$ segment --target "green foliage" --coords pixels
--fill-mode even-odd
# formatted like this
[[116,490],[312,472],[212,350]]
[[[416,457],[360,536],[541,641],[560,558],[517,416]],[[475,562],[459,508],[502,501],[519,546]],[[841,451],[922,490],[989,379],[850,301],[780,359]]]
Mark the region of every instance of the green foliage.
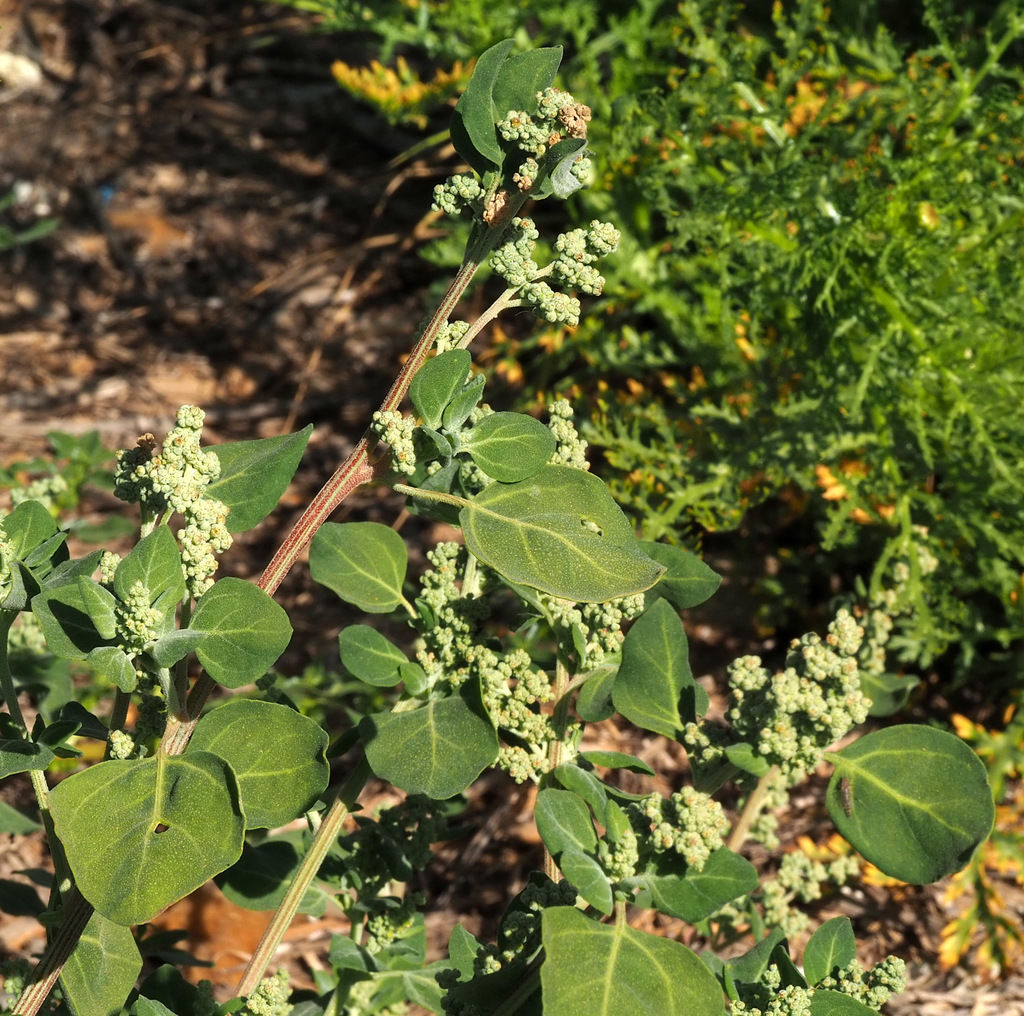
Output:
[[[77,1013],[114,1016],[130,998],[129,1016],[272,1016],[376,1013],[416,1004],[435,1012],[664,1013],[760,1012],[871,1013],[903,985],[898,960],[862,970],[849,923],[827,923],[810,938],[801,974],[756,868],[741,853],[749,836],[772,840],[768,810],[824,759],[836,767],[826,804],[840,834],[887,873],[918,882],[939,878],[966,864],[993,824],[991,795],[982,764],[956,736],[923,727],[890,727],[828,752],[868,716],[858,676],[878,662],[860,653],[865,631],[841,608],[826,637],[795,640],[780,675],[748,656],[733,664],[727,729],[708,724],[709,697],[693,678],[680,610],[699,605],[719,584],[712,570],[681,548],[643,542],[587,461],[567,404],[554,402],[547,421],[489,409],[465,347],[483,322],[509,307],[528,306],[545,319],[578,317],[579,301],[542,279],[597,296],[603,283],[591,263],[614,250],[620,232],[600,219],[556,238],[554,260],[542,270],[533,259],[539,229],[519,213],[528,197],[566,196],[587,178],[587,107],[550,88],[560,51],[515,53],[510,39],[485,51],[456,111],[456,144],[477,173],[438,188],[437,206],[473,219],[464,264],[357,448],[313,502],[257,584],[214,575],[232,534],[264,519],[289,481],[310,432],[211,449],[201,446],[202,411],[185,405],[162,446],[149,434],[118,454],[114,490],[141,510],[140,538],[123,558],[102,551],[71,559],[62,530],[45,504],[28,499],[0,519],[0,684],[4,701],[0,763],[5,773],[28,772],[55,865],[49,910],[59,925],[39,969],[62,968],[65,1002]],[[535,816],[545,864],[510,903],[492,945],[455,929],[447,958],[429,963],[419,876],[463,808],[462,794],[490,767],[538,787]],[[328,732],[299,712],[270,673],[292,635],[288,615],[269,595],[308,541],[313,579],[343,601],[408,629],[402,647],[363,622],[338,636],[342,664],[369,693],[348,703],[332,759],[359,749],[341,786],[329,789]],[[278,909],[230,1001],[221,1005],[167,966],[157,969],[130,995],[142,957],[130,930],[212,878],[240,905]],[[110,681],[111,708],[94,713],[76,701],[26,723],[6,638],[18,615],[33,619],[50,654],[91,664]],[[586,722],[615,713],[686,748],[695,780],[672,794],[625,792],[613,777],[618,768],[653,777],[653,767],[623,752],[580,752]],[[444,541],[425,552],[429,567],[413,578],[402,535],[379,523],[324,524],[331,510],[359,485],[375,478],[410,496],[420,514],[460,527],[463,542]],[[323,913],[331,900],[348,917],[349,935],[335,937],[312,996],[293,1000],[286,975],[263,976],[294,913]],[[755,931],[749,952],[728,961],[628,926],[627,905],[685,920],[712,945],[711,926]],[[477,268],[488,259],[509,288],[473,325],[448,318]],[[83,753],[68,740],[76,735],[107,741],[104,758],[49,786],[46,771]],[[378,815],[358,814],[358,798],[371,775],[406,795]],[[39,1012],[48,987],[36,973],[15,1006],[25,1016]],[[202,714],[214,686],[234,692],[253,682],[266,699],[234,696]],[[744,798],[734,825],[714,795],[729,783]],[[36,908],[8,890],[0,906]],[[9,826],[25,828],[23,816],[0,813]],[[416,416],[398,411],[408,391]]]

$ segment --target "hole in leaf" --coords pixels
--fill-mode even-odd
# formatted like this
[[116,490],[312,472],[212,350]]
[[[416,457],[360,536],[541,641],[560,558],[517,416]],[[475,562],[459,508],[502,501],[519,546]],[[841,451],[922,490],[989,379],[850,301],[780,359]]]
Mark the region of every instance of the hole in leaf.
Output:
[[599,536],[603,536],[603,531],[601,527],[591,520],[585,518],[581,518],[581,524],[584,529]]
[[156,834],[160,834],[167,831],[171,827],[161,822],[156,825],[153,831]]

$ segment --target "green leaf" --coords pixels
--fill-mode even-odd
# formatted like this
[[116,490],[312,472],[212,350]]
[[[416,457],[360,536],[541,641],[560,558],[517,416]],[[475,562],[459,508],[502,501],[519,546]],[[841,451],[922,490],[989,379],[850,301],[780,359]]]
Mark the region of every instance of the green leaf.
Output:
[[920,684],[920,679],[913,675],[907,675],[886,673],[880,674],[862,671],[860,675],[860,685],[862,693],[870,699],[872,704],[868,714],[874,717],[886,717],[898,712],[906,705],[911,691]]
[[205,632],[207,636],[196,649],[197,657],[212,679],[226,687],[234,689],[257,680],[274,664],[289,643],[292,631],[286,612],[261,589],[255,585],[240,579],[228,577],[218,581],[199,599],[189,625],[191,631]]
[[729,762],[732,766],[741,771],[759,778],[765,775],[769,768],[768,760],[755,752],[753,746],[745,741],[726,746],[724,753]]
[[604,825],[608,798],[608,789],[593,772],[572,761],[560,764],[552,772],[552,776],[567,790],[572,792],[584,801],[599,821]]
[[811,999],[810,1008],[810,1016],[877,1016],[878,1011],[842,992],[830,989],[816,989]]
[[[32,598],[32,610],[40,623],[49,651],[62,659],[85,659],[93,649],[106,644],[107,640],[100,635],[90,615],[90,609],[97,610],[95,599],[91,595],[87,601],[77,581],[42,591]],[[113,595],[96,584],[100,598],[108,598],[112,608],[116,602]]]
[[165,634],[146,650],[148,654],[159,668],[170,668],[199,646],[206,639],[206,633],[190,629],[174,629]]
[[43,544],[58,533],[58,526],[48,510],[38,500],[26,500],[15,507],[0,522],[0,529],[6,536],[11,545],[11,555],[14,560],[23,560],[37,547]]
[[36,889],[28,884],[0,877],[0,912],[10,916],[25,916],[38,917],[44,910],[45,906]]
[[122,691],[127,692],[134,691],[138,680],[135,666],[129,657],[118,646],[99,646],[88,653],[86,661],[97,673],[113,683]]
[[647,555],[665,566],[666,570],[657,584],[648,591],[648,607],[654,598],[663,597],[680,610],[694,607],[708,600],[717,590],[722,582],[721,577],[696,556],[680,547],[651,541],[641,541],[640,546]]
[[441,425],[443,411],[465,384],[471,370],[472,358],[467,349],[452,349],[427,360],[413,378],[409,390],[410,401],[426,427],[436,431]]
[[446,430],[455,431],[463,425],[480,401],[486,381],[484,375],[480,374],[471,378],[463,389],[455,395],[442,414],[442,424]]
[[67,1000],[75,1016],[118,1016],[142,969],[142,959],[130,928],[112,922],[98,913],[94,912],[60,973],[60,981]]
[[403,678],[398,669],[409,661],[405,653],[374,628],[367,625],[352,625],[342,630],[339,636],[339,651],[342,664],[358,679],[376,687],[390,687],[396,685]]
[[677,854],[659,854],[643,874],[627,880],[624,884],[640,888],[650,895],[636,898],[637,905],[651,906],[663,913],[694,923],[708,917],[727,903],[755,890],[759,883],[756,869],[744,858],[726,848],[720,848],[712,853],[700,872],[690,866]]
[[531,196],[535,201],[553,195],[564,200],[581,188],[583,184],[571,171],[572,164],[585,153],[586,139],[568,138],[556,143],[540,158],[538,171],[531,192]]
[[90,579],[83,576],[78,576],[76,584],[83,605],[94,627],[102,639],[109,640],[114,638],[117,628],[115,607],[116,601],[109,591]]
[[489,719],[459,695],[430,702],[414,710],[369,716],[360,724],[368,761],[375,774],[409,793],[422,793],[435,800],[445,800],[465,790],[497,757],[498,745],[497,736]]
[[898,725],[868,734],[841,751],[825,755],[836,767],[825,796],[828,811],[840,833],[866,858],[887,874],[913,884],[927,884],[961,869],[988,835],[994,822],[994,805],[984,765],[964,742],[947,732],[918,725]]
[[212,752],[230,765],[237,782],[239,798],[248,828],[273,828],[289,822],[307,810],[326,787],[329,779],[329,768],[325,755],[329,736],[318,724],[285,705],[253,700],[234,699],[211,711],[199,721],[184,757],[189,758],[193,751]]
[[513,482],[526,479],[537,471],[549,461],[556,448],[556,442],[551,430],[539,421],[527,415],[513,412],[498,412],[485,417],[462,437],[462,449],[467,451],[473,460],[489,477],[502,482]]
[[520,583],[563,598],[587,602],[601,602],[642,591],[655,583],[663,568],[640,552],[631,525],[599,479],[588,472],[564,466],[547,465],[528,479],[511,484],[491,483],[458,513],[469,551],[512,582]]
[[578,756],[595,766],[613,769],[625,769],[631,772],[652,776],[656,775],[655,770],[642,760],[632,755],[621,752],[609,750],[591,750],[582,752]]
[[407,567],[407,550],[401,536],[388,526],[372,522],[351,523],[326,523],[316,532],[310,547],[310,573],[314,580],[330,589],[344,601],[353,604],[368,613],[389,613],[402,602],[402,589]]
[[577,698],[576,710],[580,718],[587,722],[600,722],[613,716],[615,711],[611,698],[614,684],[618,670],[618,663],[605,663],[592,670],[587,676]]
[[165,614],[165,631],[173,627],[174,607],[184,597],[186,589],[179,548],[168,525],[160,525],[140,541],[119,564],[114,575],[113,588],[119,599],[126,602],[134,582],[142,582],[149,590],[151,604],[159,603]]
[[[271,839],[257,845],[245,844],[239,861],[218,875],[213,879],[228,900],[248,910],[261,911],[276,909],[282,900],[302,859],[294,844],[284,839]],[[299,907],[299,912],[322,917],[326,908],[326,894],[313,883],[305,892]]]
[[559,857],[559,866],[563,874],[576,889],[582,898],[601,913],[609,916],[613,907],[613,896],[610,882],[600,865],[592,856],[568,847]]
[[531,112],[537,105],[537,93],[551,87],[561,61],[563,51],[561,46],[538,48],[507,56],[500,68],[492,90],[492,104],[498,120],[502,119],[511,111]]
[[676,740],[686,722],[693,722],[708,709],[708,695],[693,678],[688,659],[688,644],[684,628],[674,608],[665,599],[658,599],[631,627],[622,646],[622,659],[612,693],[612,699],[616,710],[637,726]]
[[582,798],[574,792],[548,788],[538,792],[535,810],[535,819],[540,836],[548,850],[556,859],[564,850],[573,849],[582,852],[593,852],[597,846],[597,839],[590,811]]
[[554,907],[544,910],[542,922],[545,959],[541,971],[544,1011],[564,1016],[664,1016],[669,1013],[690,1016],[723,1016],[722,990],[712,973],[693,952],[680,943],[634,930],[624,923],[601,925],[572,907]]
[[45,770],[55,758],[54,754],[47,746],[16,737],[5,736],[0,739],[0,780],[14,774],[28,771]]
[[496,114],[492,98],[494,87],[513,43],[511,38],[500,42],[488,49],[478,58],[472,75],[456,105],[451,124],[451,138],[456,151],[475,170],[482,175],[501,166],[503,155],[495,125],[500,116]]
[[38,822],[13,807],[5,802],[0,801],[0,834],[26,834],[42,828]]
[[115,923],[127,926],[149,921],[165,908],[238,860],[242,848],[244,824],[232,771],[224,760],[210,753],[196,752],[184,757],[157,756],[139,760],[113,760],[97,764],[62,781],[51,792],[50,800],[57,833],[81,893],[98,912]]
[[815,985],[833,973],[837,969],[844,970],[856,957],[856,940],[851,921],[848,917],[839,916],[828,920],[817,929],[806,944],[803,959],[804,972],[809,984]]
[[292,479],[313,429],[311,424],[301,431],[286,435],[219,445],[206,448],[217,456],[222,466],[218,479],[207,487],[205,497],[222,501],[229,509],[226,525],[230,533],[244,532],[254,527],[274,509]]

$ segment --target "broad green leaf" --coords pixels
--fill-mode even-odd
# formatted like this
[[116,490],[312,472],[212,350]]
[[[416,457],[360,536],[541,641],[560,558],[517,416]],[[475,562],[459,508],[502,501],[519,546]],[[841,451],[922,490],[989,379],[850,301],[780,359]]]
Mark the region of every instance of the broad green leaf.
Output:
[[[86,600],[77,581],[45,590],[32,598],[32,610],[39,621],[49,651],[62,659],[85,659],[92,650],[108,642],[97,631],[89,610],[96,610],[96,604],[93,596]],[[116,602],[112,594],[97,585],[100,597],[109,598],[110,607]]]
[[513,482],[528,478],[548,462],[555,450],[556,442],[551,430],[536,419],[521,413],[501,412],[484,417],[462,438],[462,448],[468,452],[473,460],[489,477],[502,482]]
[[[151,1007],[139,1012],[139,1016],[183,1016],[202,1012],[208,1008],[200,989],[188,982],[176,967],[166,962],[147,976],[139,987],[140,1002],[148,1003]],[[132,1013],[137,1012],[133,1006]]]
[[725,747],[725,756],[736,769],[759,778],[765,775],[769,768],[768,760],[763,756],[755,753],[753,746],[746,742],[739,742]]
[[391,687],[403,680],[398,668],[409,662],[405,653],[374,628],[367,625],[352,625],[342,630],[339,636],[339,649],[341,662],[355,677],[372,686]]
[[453,349],[440,354],[426,361],[414,377],[409,387],[409,399],[426,427],[436,431],[441,425],[443,412],[452,399],[463,387],[470,374],[472,358],[467,349]]
[[229,509],[226,525],[230,533],[244,532],[254,527],[274,509],[292,479],[313,429],[311,424],[302,430],[291,434],[208,447],[220,460],[221,470],[218,479],[207,487],[205,497],[222,501]]
[[862,671],[860,675],[860,685],[862,693],[870,699],[872,704],[868,714],[874,717],[886,717],[898,712],[905,706],[912,690],[920,683],[920,679],[913,675],[907,675],[887,673],[879,674]]
[[100,646],[90,651],[86,658],[86,662],[99,674],[116,685],[121,691],[130,692],[136,688],[138,678],[135,666],[123,650],[116,646]]
[[599,666],[589,673],[580,691],[577,699],[576,710],[580,718],[587,722],[600,722],[611,717],[615,711],[611,698],[614,684],[618,670],[618,663],[607,663]]
[[164,635],[148,648],[147,652],[157,666],[161,668],[170,668],[199,646],[206,639],[206,633],[190,629],[173,629]]
[[535,809],[535,818],[538,830],[546,847],[556,859],[564,850],[573,849],[583,852],[593,852],[597,846],[597,839],[590,811],[580,796],[574,792],[548,788],[538,793]]
[[66,998],[76,1016],[118,1016],[142,969],[142,959],[130,928],[112,922],[97,912],[93,912],[82,934],[61,971],[60,980]]
[[0,740],[0,779],[18,773],[46,769],[55,757],[54,753],[44,745],[16,737],[2,736]]
[[318,724],[285,705],[253,700],[233,699],[204,716],[199,722],[184,757],[189,759],[193,751],[212,752],[230,765],[237,782],[239,798],[248,828],[273,828],[291,821],[309,808],[328,784],[329,769],[325,756],[329,736]]
[[648,606],[653,598],[664,597],[678,609],[692,608],[704,602],[712,596],[721,584],[721,577],[695,555],[679,547],[651,541],[641,541],[640,546],[647,555],[665,566],[666,570],[657,584],[648,591]]
[[598,821],[604,824],[606,808],[608,801],[608,789],[593,772],[572,761],[560,764],[552,771],[552,775],[561,786],[579,796],[594,814]]
[[473,975],[475,958],[482,948],[482,943],[461,925],[457,924],[452,930],[448,945],[449,958],[454,968],[458,970],[464,979]]
[[[245,844],[239,861],[215,877],[214,881],[227,898],[238,906],[255,911],[273,910],[280,904],[302,859],[294,844],[282,839],[271,839],[257,845]],[[305,892],[299,907],[299,912],[321,917],[326,910],[326,894],[313,883]]]
[[151,604],[155,604],[164,597],[160,604],[167,618],[167,630],[173,626],[174,606],[184,597],[186,589],[179,548],[168,525],[159,525],[150,534],[142,539],[119,564],[115,572],[113,585],[114,591],[122,601],[126,600],[134,583],[142,582],[149,590]]
[[810,1006],[810,1016],[877,1016],[878,1011],[842,992],[831,989],[817,989],[812,996]]
[[430,702],[411,711],[380,714],[366,718],[360,726],[366,746],[367,759],[375,774],[409,793],[422,793],[435,800],[445,800],[465,790],[497,757],[498,743],[492,724],[480,710],[473,708],[459,695]]
[[655,770],[645,762],[635,756],[621,752],[609,750],[591,750],[582,752],[579,757],[595,766],[613,769],[625,769],[631,772],[652,776],[656,775]]
[[25,834],[42,828],[40,824],[33,819],[5,802],[0,801],[0,834]]
[[474,169],[482,175],[501,166],[503,155],[495,125],[501,115],[496,115],[492,97],[493,90],[512,45],[512,39],[506,39],[488,49],[478,58],[472,75],[456,105],[450,129],[452,142],[457,152]]
[[351,523],[326,523],[316,532],[310,547],[310,573],[314,580],[330,589],[344,601],[353,604],[368,613],[389,613],[402,602],[402,589],[407,567],[407,549],[401,536],[388,526],[372,522]]
[[509,55],[501,66],[492,90],[492,103],[498,119],[502,119],[511,111],[531,112],[537,104],[537,93],[543,91],[552,85],[562,58],[562,46],[541,47],[523,52]]
[[0,521],[0,528],[11,544],[11,554],[14,560],[23,560],[37,547],[43,544],[58,533],[58,526],[49,512],[38,500],[27,500],[18,505]]
[[637,726],[676,740],[686,722],[693,722],[708,709],[707,693],[694,680],[688,660],[688,643],[683,626],[674,608],[665,599],[659,599],[631,627],[622,646],[622,659],[612,693],[612,700],[617,711]]
[[609,915],[613,907],[613,896],[610,882],[600,865],[595,859],[587,854],[573,848],[568,848],[561,853],[558,863],[563,874],[586,902],[605,915]]
[[196,650],[197,657],[212,679],[233,690],[257,680],[273,665],[289,643],[292,631],[286,612],[261,589],[253,584],[240,579],[228,577],[217,581],[199,600],[189,625],[189,630],[207,633]]
[[83,576],[78,576],[76,584],[83,605],[93,625],[100,637],[106,640],[113,639],[117,630],[115,609],[116,600],[107,589],[90,579]]
[[727,903],[756,889],[759,883],[756,869],[744,858],[724,847],[711,853],[701,872],[687,865],[683,858],[675,854],[659,854],[643,874],[627,880],[626,885],[636,886],[645,891],[636,901],[637,905],[650,906],[666,914],[694,923],[708,917]]
[[825,798],[828,810],[840,833],[866,858],[886,873],[911,884],[927,884],[961,869],[993,827],[994,805],[984,765],[964,742],[947,732],[918,725],[898,725],[868,734],[841,751],[826,756],[836,767]]
[[159,755],[139,760],[113,760],[96,764],[60,782],[49,797],[56,828],[80,892],[97,911],[115,923],[127,926],[149,921],[164,908],[188,894],[239,859],[245,826],[231,769],[224,760],[210,753],[198,752],[179,757]]
[[631,525],[600,479],[587,472],[565,466],[547,465],[528,479],[510,484],[495,482],[483,489],[459,514],[467,545],[472,553],[508,579],[563,598],[587,602],[600,602],[642,591],[654,583],[664,569],[640,552]]
[[815,985],[832,974],[835,969],[845,969],[856,957],[856,939],[849,917],[840,916],[828,920],[817,929],[805,945],[803,961],[804,972],[809,984]]
[[461,391],[456,394],[445,408],[442,414],[442,424],[448,431],[455,431],[463,425],[480,401],[486,380],[483,374],[473,376]]
[[784,931],[776,927],[744,954],[729,960],[723,965],[734,983],[757,984],[768,967],[777,947],[786,941]]
[[721,988],[712,973],[690,949],[675,941],[634,930],[624,923],[600,924],[572,907],[554,907],[544,910],[542,922],[545,959],[541,971],[544,1011],[564,1016],[665,1016],[672,1013],[688,1016],[722,1016],[724,1009]]

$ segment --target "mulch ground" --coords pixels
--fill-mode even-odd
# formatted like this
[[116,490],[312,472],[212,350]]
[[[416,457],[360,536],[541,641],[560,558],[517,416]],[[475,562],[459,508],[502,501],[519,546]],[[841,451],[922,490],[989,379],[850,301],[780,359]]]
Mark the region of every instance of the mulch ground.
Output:
[[[5,224],[23,229],[44,216],[60,219],[50,237],[6,253],[0,289],[0,465],[46,453],[46,432],[98,430],[108,447],[129,446],[141,432],[166,432],[180,403],[193,402],[206,408],[209,443],[284,433],[312,422],[316,428],[297,480],[275,517],[238,542],[223,567],[246,578],[257,574],[301,507],[354,443],[393,375],[437,280],[414,251],[436,228],[426,211],[430,186],[449,170],[443,148],[391,169],[388,164],[418,139],[386,128],[338,89],[328,73],[332,59],[356,62],[370,56],[363,41],[314,34],[307,17],[273,5],[140,0],[0,0],[0,55],[15,54],[0,95],[0,196],[14,189]],[[1024,978],[981,985],[965,970],[939,971],[935,961],[941,928],[953,916],[940,887],[891,891],[867,886],[843,891],[814,911],[815,922],[843,913],[854,919],[866,963],[892,951],[911,960],[912,989],[886,1011],[939,1016],[1024,1013]],[[456,921],[480,935],[491,935],[506,900],[540,859],[528,793],[494,774],[472,789],[469,814],[475,834],[443,848],[424,885],[435,902],[428,917],[432,944],[439,949]],[[224,992],[267,919],[232,907],[209,887],[165,914],[160,925],[187,930],[186,947],[217,964],[205,972]],[[282,667],[294,669],[330,655],[345,617],[316,594],[300,568],[279,591],[299,629]],[[298,984],[309,984],[341,920],[297,921],[281,954]],[[601,745],[642,755],[678,786],[686,760],[654,739],[607,723],[593,733]],[[739,613],[726,587],[721,616],[706,619],[694,636],[713,659],[756,650],[723,619]],[[783,824],[789,846],[800,835],[821,834],[821,781],[796,796]],[[46,865],[45,849],[38,839],[3,837],[0,877]],[[31,919],[2,916],[0,948],[24,956],[41,947],[43,929]],[[346,508],[391,521],[395,502],[367,491]],[[114,507],[97,494],[84,507],[97,519]],[[20,801],[27,788],[9,780],[4,799]],[[658,929],[688,938],[693,930],[665,923]],[[713,688],[719,669],[704,678]]]

